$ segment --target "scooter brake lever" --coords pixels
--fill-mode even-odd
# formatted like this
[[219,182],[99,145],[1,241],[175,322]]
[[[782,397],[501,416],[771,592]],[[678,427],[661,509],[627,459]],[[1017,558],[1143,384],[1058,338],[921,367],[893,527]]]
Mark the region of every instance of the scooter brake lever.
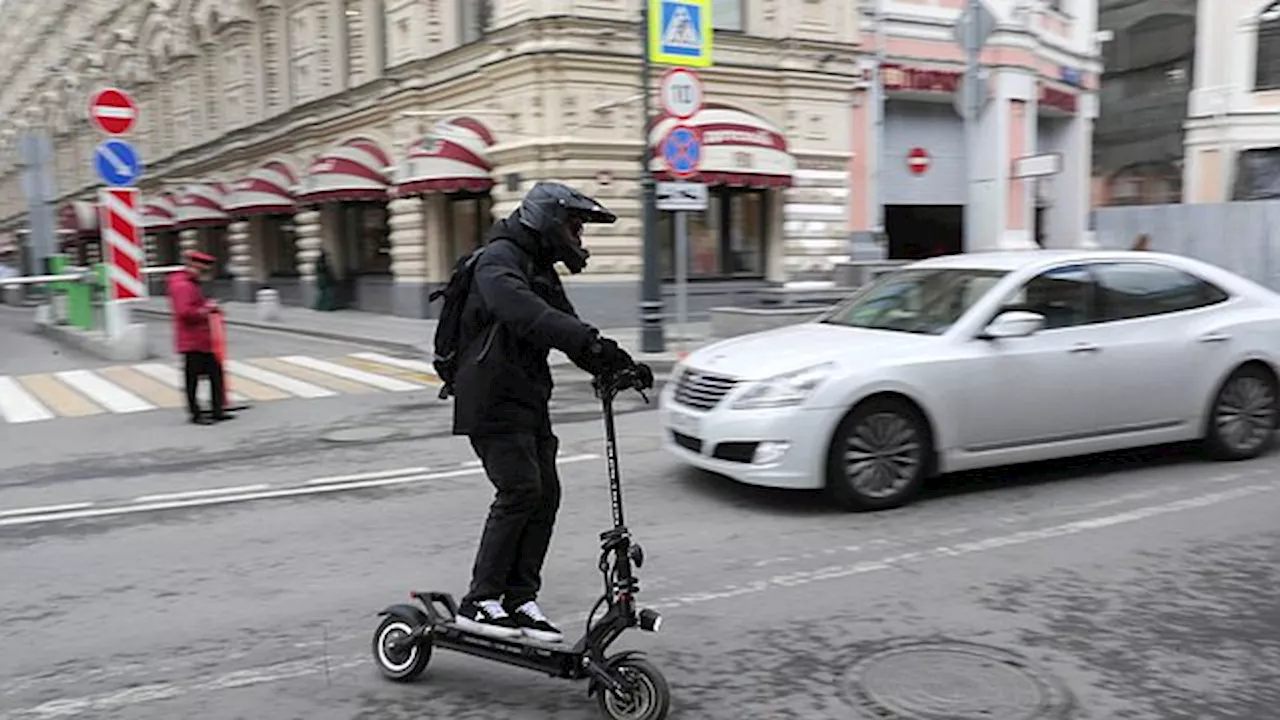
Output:
[[642,390],[637,389],[638,394],[639,394],[645,403],[645,404],[649,404],[649,400],[646,393]]

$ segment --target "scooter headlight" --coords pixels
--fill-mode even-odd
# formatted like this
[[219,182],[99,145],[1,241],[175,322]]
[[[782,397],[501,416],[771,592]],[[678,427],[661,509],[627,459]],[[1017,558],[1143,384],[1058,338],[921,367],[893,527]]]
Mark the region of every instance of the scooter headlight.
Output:
[[639,544],[634,544],[629,549],[628,554],[633,565],[637,569],[642,567],[644,562],[645,556],[642,548]]
[[639,611],[639,625],[641,630],[655,633],[659,632],[662,622],[662,617],[658,612],[647,608]]

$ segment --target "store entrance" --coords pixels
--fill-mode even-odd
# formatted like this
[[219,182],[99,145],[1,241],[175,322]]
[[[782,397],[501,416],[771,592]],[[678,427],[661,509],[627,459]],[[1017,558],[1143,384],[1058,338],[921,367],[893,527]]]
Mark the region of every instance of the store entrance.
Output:
[[888,239],[890,260],[917,260],[940,255],[963,253],[964,205],[890,205],[885,207],[885,228]]

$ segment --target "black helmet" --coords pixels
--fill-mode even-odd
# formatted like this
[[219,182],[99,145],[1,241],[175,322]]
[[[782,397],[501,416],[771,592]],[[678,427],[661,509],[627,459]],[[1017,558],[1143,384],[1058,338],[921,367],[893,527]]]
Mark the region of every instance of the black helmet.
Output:
[[535,184],[525,196],[515,214],[522,224],[540,236],[551,254],[552,261],[561,261],[575,275],[585,269],[589,252],[582,245],[582,228],[585,223],[613,224],[617,219],[616,215],[593,199],[562,183],[541,181]]

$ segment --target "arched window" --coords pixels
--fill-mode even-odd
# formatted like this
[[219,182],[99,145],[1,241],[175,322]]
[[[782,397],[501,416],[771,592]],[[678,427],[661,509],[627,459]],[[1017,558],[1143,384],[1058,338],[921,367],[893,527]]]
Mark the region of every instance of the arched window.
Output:
[[1257,91],[1280,89],[1280,2],[1275,2],[1268,6],[1258,17],[1255,86]]

